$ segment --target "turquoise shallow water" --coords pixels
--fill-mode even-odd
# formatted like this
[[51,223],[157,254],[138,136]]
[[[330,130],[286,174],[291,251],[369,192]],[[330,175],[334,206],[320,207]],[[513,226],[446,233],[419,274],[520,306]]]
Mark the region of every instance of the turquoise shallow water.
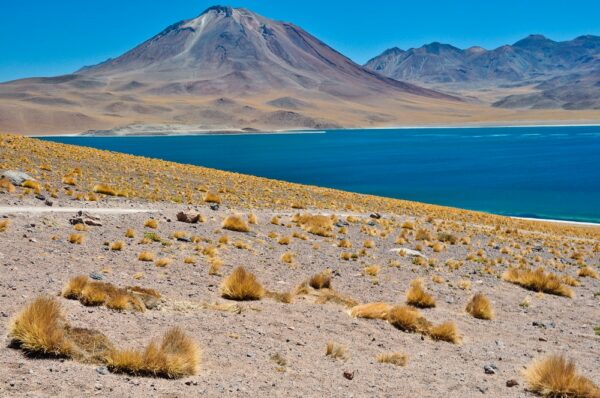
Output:
[[600,222],[600,127],[588,126],[567,127],[460,128],[329,131],[311,134],[276,134],[133,137],[53,137],[45,139],[239,172],[294,182],[490,212],[507,215],[595,222]]

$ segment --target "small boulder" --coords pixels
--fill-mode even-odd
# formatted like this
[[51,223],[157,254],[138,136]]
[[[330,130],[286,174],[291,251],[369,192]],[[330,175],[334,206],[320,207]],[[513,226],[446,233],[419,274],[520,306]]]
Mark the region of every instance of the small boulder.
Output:
[[19,171],[12,170],[8,170],[1,173],[0,178],[5,178],[9,180],[12,184],[19,186],[21,186],[25,180],[36,180],[26,173]]
[[179,222],[190,223],[197,223],[201,220],[201,215],[197,213],[187,212],[183,212],[183,211],[178,213],[176,217]]

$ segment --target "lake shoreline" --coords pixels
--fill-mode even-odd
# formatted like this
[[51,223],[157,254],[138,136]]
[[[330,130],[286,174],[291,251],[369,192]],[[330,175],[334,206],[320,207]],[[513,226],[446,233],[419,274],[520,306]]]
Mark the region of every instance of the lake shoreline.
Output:
[[439,125],[435,124],[429,125],[408,125],[373,127],[359,127],[328,129],[312,129],[308,128],[302,129],[247,130],[241,129],[200,129],[185,125],[173,126],[168,130],[169,125],[161,125],[161,129],[157,131],[151,128],[144,130],[144,125],[141,125],[139,130],[130,131],[124,128],[123,133],[115,129],[107,130],[100,130],[87,132],[63,134],[54,134],[26,135],[33,138],[74,137],[158,137],[220,135],[262,135],[285,134],[319,134],[328,131],[336,132],[349,131],[372,130],[399,130],[422,129],[463,129],[486,128],[528,128],[551,127],[600,127],[600,121],[593,122],[573,123],[540,123],[539,121],[534,124],[530,124],[506,123],[508,124],[490,123],[450,124]]

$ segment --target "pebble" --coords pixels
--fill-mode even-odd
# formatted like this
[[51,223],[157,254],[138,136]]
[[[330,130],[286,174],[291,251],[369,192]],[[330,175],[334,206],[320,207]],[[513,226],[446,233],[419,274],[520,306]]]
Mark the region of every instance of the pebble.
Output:
[[91,272],[89,275],[90,278],[96,280],[103,280],[104,278],[104,276],[96,272]]
[[484,370],[486,374],[496,374],[496,373],[498,370],[497,366],[493,364],[488,364],[484,366]]
[[109,372],[108,368],[106,366],[102,366],[95,369],[98,374],[105,375],[109,373]]
[[511,380],[506,381],[506,386],[510,388],[516,386],[520,384],[515,380],[513,379],[509,379]]

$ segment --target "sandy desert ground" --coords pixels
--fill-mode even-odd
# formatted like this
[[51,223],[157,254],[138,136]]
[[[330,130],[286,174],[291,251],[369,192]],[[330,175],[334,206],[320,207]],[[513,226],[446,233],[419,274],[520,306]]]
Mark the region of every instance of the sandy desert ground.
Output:
[[[0,170],[23,170],[39,183],[0,189],[0,267],[0,331],[5,338],[0,350],[0,396],[256,396],[301,396],[362,397],[367,396],[536,397],[522,372],[536,359],[556,354],[575,360],[579,374],[600,385],[600,337],[596,331],[600,324],[600,228],[535,222],[299,185],[5,135],[0,141]],[[201,359],[194,375],[173,379],[115,373],[101,361],[31,357],[10,343],[10,320],[38,296],[53,296],[73,327],[95,328],[119,348],[141,348],[173,326],[179,326],[201,347]],[[92,306],[59,296],[66,282],[81,274],[122,287],[139,286],[160,291],[161,299],[146,311],[108,309],[105,305]],[[359,317],[357,304],[385,303],[391,306],[406,306],[406,294],[415,279],[420,279],[429,298],[415,303],[435,300],[435,306],[418,310],[432,325],[410,333],[389,319],[392,308],[381,304],[377,320]],[[222,298],[221,283],[239,265],[254,274],[267,292],[261,300],[238,301]],[[507,269],[534,270],[540,268],[555,275],[564,296],[529,290],[505,280]],[[476,319],[465,308],[475,293],[483,293],[493,308],[493,319]],[[301,284],[325,270],[331,278],[330,289],[317,289]],[[223,229],[225,218],[238,213],[249,229],[248,233]],[[454,323],[456,334],[435,335],[432,328],[448,320]],[[378,362],[378,355],[393,353],[404,355],[399,365]],[[182,211],[203,216],[195,223],[179,222],[176,215]],[[343,356],[325,355],[329,341],[342,346]],[[139,261],[140,252],[152,252],[155,261]],[[102,225],[72,225],[76,217]],[[83,208],[83,217],[74,210],[58,212],[56,208]],[[208,192],[222,203],[206,202]],[[95,185],[112,185],[111,191]],[[72,234],[83,237],[79,244]]]

